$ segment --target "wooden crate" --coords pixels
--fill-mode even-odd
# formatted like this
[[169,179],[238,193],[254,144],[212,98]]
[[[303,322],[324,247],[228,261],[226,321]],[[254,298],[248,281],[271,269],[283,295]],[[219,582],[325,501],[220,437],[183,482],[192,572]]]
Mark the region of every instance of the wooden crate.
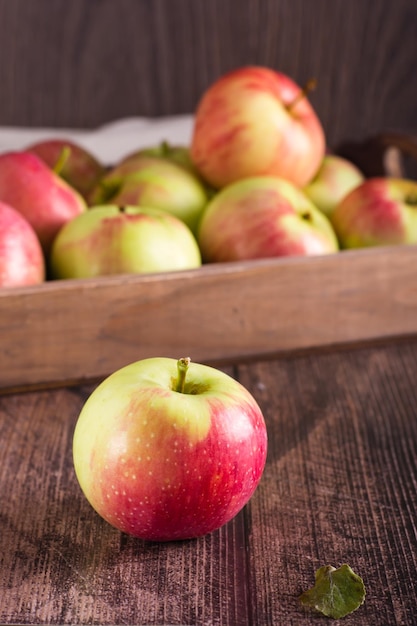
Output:
[[265,358],[290,351],[405,336],[417,333],[417,246],[395,246],[344,252],[320,257],[299,257],[208,265],[196,270],[158,274],[116,276],[85,280],[52,281],[38,287],[0,290],[0,334],[1,338],[0,389],[4,391],[36,386],[49,386],[102,378],[127,363],[149,356],[189,356],[195,361],[211,363],[232,363],[241,359]]
[[[241,262],[211,264],[195,270],[155,274],[102,277],[96,279],[51,281],[35,287],[0,290],[0,392],[71,384],[100,379],[130,362],[150,356],[190,357],[195,361],[217,364],[229,364],[247,359],[268,358],[282,353],[399,337],[417,333],[417,246],[392,246],[341,252],[321,257],[292,257]],[[339,146],[339,152],[358,165],[366,176],[405,176],[402,159],[409,156],[417,164],[417,139],[398,133],[384,133],[359,142]]]

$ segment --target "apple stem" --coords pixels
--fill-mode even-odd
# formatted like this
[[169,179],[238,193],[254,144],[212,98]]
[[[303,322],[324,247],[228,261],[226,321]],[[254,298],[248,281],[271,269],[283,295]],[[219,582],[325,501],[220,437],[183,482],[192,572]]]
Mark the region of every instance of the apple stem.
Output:
[[71,153],[71,148],[68,146],[64,146],[61,151],[57,160],[53,168],[53,171],[59,176],[68,159]]
[[163,140],[160,145],[162,153],[162,156],[166,157],[170,155],[171,149],[171,147],[168,141],[164,140]]
[[180,393],[184,393],[186,376],[191,359],[188,357],[183,357],[178,360],[177,363],[178,378],[175,390]]
[[117,179],[112,181],[103,180],[99,181],[99,186],[101,193],[98,202],[102,203],[111,202],[114,197],[118,194],[121,188],[122,184],[121,180]]
[[294,110],[294,107],[312,91],[316,88],[317,84],[317,80],[314,78],[310,78],[304,86],[291,103],[289,103],[286,107],[288,111]]

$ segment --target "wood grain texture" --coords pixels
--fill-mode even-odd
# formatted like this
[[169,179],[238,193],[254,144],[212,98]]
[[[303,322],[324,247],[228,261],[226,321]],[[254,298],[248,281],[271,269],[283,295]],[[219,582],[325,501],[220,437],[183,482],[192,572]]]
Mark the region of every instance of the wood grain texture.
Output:
[[343,141],[359,139],[387,129],[416,133],[417,86],[414,79],[417,50],[417,6],[414,0],[337,1],[317,0],[313,3],[302,0],[174,0],[118,0],[71,0],[38,0],[34,2],[0,0],[0,82],[3,88],[0,103],[0,125],[92,127],[121,117],[141,115],[158,116],[193,111],[204,89],[221,74],[235,67],[253,63],[267,65],[288,73],[302,85],[312,76],[318,77],[319,87],[310,97],[323,122],[331,146]]
[[[343,623],[359,625],[413,625],[415,621],[417,550],[416,516],[417,506],[417,432],[416,389],[413,381],[417,370],[416,343],[403,347],[291,359],[271,364],[259,364],[240,370],[240,381],[252,388],[266,415],[270,441],[270,451],[265,477],[251,506],[250,570],[256,585],[252,588],[253,624],[286,626],[310,623],[308,619],[300,620],[295,598],[314,583],[314,570],[325,564],[340,565],[347,562],[364,578],[367,590],[366,604]],[[326,624],[325,619],[310,622]]]
[[405,344],[323,354],[298,356],[238,366],[232,373],[252,391],[264,412],[269,434],[269,454],[263,479],[249,505],[233,521],[220,530],[198,540],[168,544],[148,544],[119,533],[97,517],[80,492],[72,469],[71,440],[76,418],[92,387],[52,390],[0,397],[0,447],[3,462],[0,467],[0,622],[7,624],[106,624],[225,626],[290,626],[328,624],[328,620],[305,612],[298,603],[298,595],[313,583],[315,569],[326,563],[337,565],[347,561],[364,579],[368,591],[364,606],[342,622],[359,626],[408,626],[415,624],[417,551],[416,515],[417,505],[416,443],[417,439],[417,340]]
[[141,358],[159,356],[178,358],[189,355],[194,361],[215,363],[270,356],[280,353],[417,334],[417,246],[393,246],[310,258],[297,257],[236,263],[212,264],[197,270],[140,276],[131,275],[102,278],[95,280],[57,281],[33,288],[0,291],[0,389],[88,380],[100,378],[120,367]]

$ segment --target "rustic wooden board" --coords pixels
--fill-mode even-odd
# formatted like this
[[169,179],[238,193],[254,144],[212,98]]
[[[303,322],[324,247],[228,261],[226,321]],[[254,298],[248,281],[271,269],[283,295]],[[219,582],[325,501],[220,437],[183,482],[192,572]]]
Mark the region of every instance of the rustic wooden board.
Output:
[[239,359],[262,357],[283,352],[408,335],[417,333],[417,246],[398,246],[309,258],[293,258],[211,265],[197,270],[159,275],[111,277],[96,280],[58,281],[32,288],[0,290],[0,386],[2,390],[31,385],[60,384],[70,381],[82,381],[100,378],[128,363],[149,356],[190,356],[194,361],[230,363]]
[[71,460],[71,438],[77,416],[91,386],[0,396],[0,496],[0,622],[6,624],[99,624],[227,626],[310,626],[329,623],[328,619],[305,613],[298,603],[298,595],[312,584],[316,567],[347,562],[364,578],[367,590],[365,605],[342,623],[358,626],[402,626],[415,624],[417,552],[415,513],[417,509],[417,472],[416,455],[417,427],[417,340],[395,345],[288,357],[284,359],[240,365],[231,372],[251,390],[264,411],[269,437],[269,454],[263,479],[250,504],[229,525],[199,540],[152,545],[121,534],[102,521],[89,506],[76,483]]

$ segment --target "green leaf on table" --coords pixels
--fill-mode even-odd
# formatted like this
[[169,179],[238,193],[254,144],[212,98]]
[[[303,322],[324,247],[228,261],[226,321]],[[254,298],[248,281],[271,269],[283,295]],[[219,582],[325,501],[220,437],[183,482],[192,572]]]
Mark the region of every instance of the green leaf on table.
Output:
[[299,597],[300,601],[305,607],[314,609],[329,617],[336,619],[340,619],[356,610],[361,606],[365,599],[365,587],[363,581],[347,564],[344,564],[337,569],[330,565],[323,566],[316,571],[315,576],[315,585]]

